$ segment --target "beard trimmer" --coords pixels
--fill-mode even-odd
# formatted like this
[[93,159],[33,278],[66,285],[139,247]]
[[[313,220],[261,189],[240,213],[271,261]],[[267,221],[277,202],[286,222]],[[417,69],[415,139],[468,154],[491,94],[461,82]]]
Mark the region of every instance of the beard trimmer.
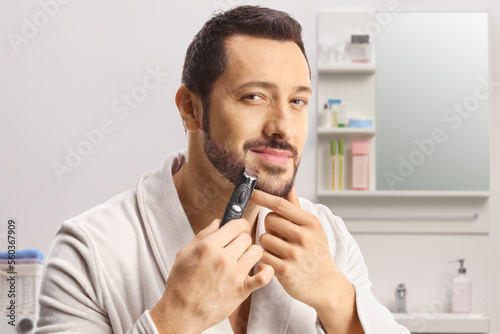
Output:
[[247,167],[241,174],[229,200],[222,218],[221,223],[219,229],[223,226],[228,222],[232,220],[238,219],[242,217],[245,211],[258,178],[256,172]]

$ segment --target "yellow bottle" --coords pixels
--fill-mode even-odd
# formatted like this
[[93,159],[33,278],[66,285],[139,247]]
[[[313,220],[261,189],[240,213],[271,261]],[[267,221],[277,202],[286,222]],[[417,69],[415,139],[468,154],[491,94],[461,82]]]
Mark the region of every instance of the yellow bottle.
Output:
[[338,177],[339,175],[338,184],[338,188],[339,190],[343,190],[343,174],[344,154],[344,140],[339,140],[339,162],[338,171],[339,169]]
[[334,190],[336,189],[335,184],[336,173],[335,172],[335,159],[337,148],[337,141],[335,140],[331,140],[330,144],[331,164],[332,165],[331,172],[331,189]]

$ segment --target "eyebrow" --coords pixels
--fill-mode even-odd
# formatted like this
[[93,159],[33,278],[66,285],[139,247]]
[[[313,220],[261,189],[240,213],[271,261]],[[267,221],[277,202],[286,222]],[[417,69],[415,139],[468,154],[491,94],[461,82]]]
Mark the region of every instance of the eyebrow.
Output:
[[[251,87],[257,87],[267,89],[275,89],[278,87],[275,83],[264,81],[252,81],[243,84],[237,87],[237,89],[239,89]],[[312,89],[308,86],[299,86],[295,87],[294,92],[307,92],[312,94]]]

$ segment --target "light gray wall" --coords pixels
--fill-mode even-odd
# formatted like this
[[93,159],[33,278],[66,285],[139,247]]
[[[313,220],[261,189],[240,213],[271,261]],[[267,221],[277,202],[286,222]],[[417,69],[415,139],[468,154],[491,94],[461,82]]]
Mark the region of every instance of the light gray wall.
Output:
[[[74,216],[135,185],[138,175],[158,166],[169,152],[184,148],[186,143],[182,126],[174,104],[174,94],[179,84],[184,52],[191,39],[214,10],[242,3],[257,3],[292,13],[304,26],[304,38],[313,73],[313,89],[316,85],[316,15],[318,11],[386,10],[390,1],[369,0],[345,1],[242,1],[238,0],[182,1],[72,1],[54,6],[55,1],[10,1],[0,3],[0,104],[2,119],[0,123],[0,216],[4,223],[0,224],[0,234],[7,230],[7,217],[16,217],[18,224],[18,248],[38,248],[47,254],[52,239],[61,221]],[[369,268],[375,294],[386,306],[393,307],[393,290],[397,283],[405,282],[409,290],[409,310],[429,309],[440,311],[447,283],[455,274],[455,267],[445,261],[465,257],[468,273],[473,283],[473,311],[486,314],[492,318],[491,333],[500,332],[499,299],[500,269],[495,258],[500,252],[500,208],[492,204],[490,235],[383,235],[355,234]],[[500,63],[493,57],[499,54],[500,18],[500,3],[493,1],[444,0],[439,2],[426,0],[401,0],[401,10],[436,10],[440,11],[485,10],[490,12],[492,52],[491,72],[495,81],[500,81]],[[314,97],[310,106],[309,138],[306,144],[297,183],[300,196],[315,200],[316,105]],[[53,168],[54,163],[65,164],[68,148],[89,153],[80,161],[72,160],[74,167],[59,178]],[[491,171],[497,171],[500,165],[500,132],[492,125],[492,148]],[[146,92],[145,98],[127,114],[121,96],[133,92],[140,98],[140,92]],[[499,124],[500,86],[491,101],[491,124]],[[86,148],[84,131],[92,131],[100,126],[109,133],[94,137],[95,145]],[[491,175],[491,203],[498,203],[500,195],[498,172]],[[152,79],[145,83],[151,90],[142,89],[144,77],[157,68],[161,73],[156,88]],[[34,20],[41,26],[29,29],[25,22]],[[46,4],[52,16],[43,15],[41,4]]]

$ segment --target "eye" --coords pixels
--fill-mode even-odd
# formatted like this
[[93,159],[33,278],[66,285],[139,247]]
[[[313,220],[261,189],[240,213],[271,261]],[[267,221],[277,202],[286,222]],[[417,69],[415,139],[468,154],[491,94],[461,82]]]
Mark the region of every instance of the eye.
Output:
[[291,103],[298,106],[304,106],[308,105],[308,101],[307,100],[299,99],[294,99],[290,101],[292,102]]
[[256,94],[248,94],[243,97],[243,99],[251,101],[256,101],[260,99],[262,99],[262,97]]

